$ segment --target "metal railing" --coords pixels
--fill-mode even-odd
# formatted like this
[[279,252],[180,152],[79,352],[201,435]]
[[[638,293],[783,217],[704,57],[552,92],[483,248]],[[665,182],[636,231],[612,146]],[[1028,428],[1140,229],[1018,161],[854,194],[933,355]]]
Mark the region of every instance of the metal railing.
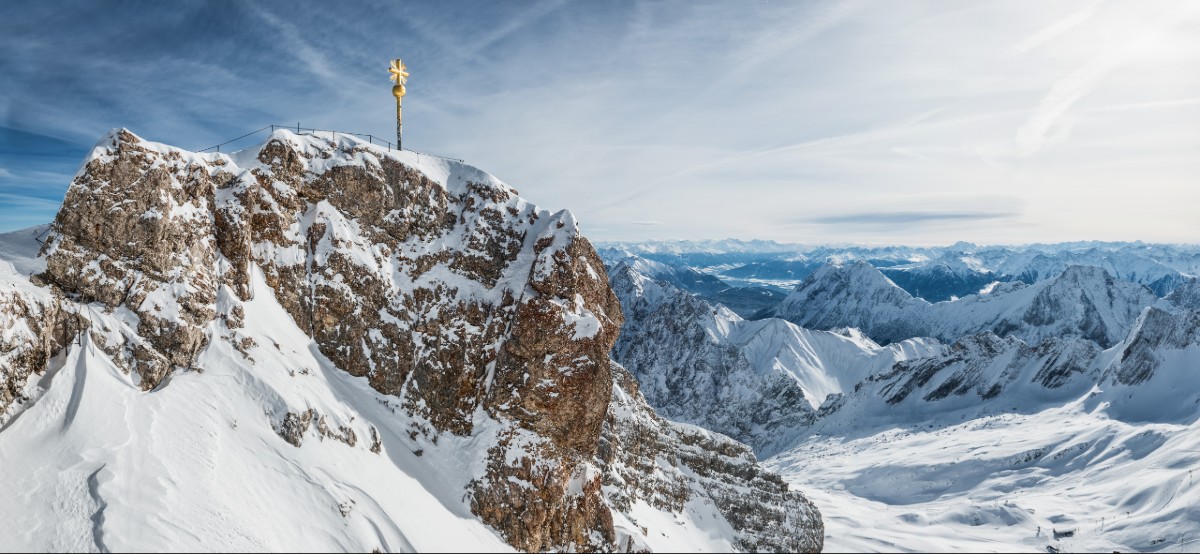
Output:
[[377,144],[381,146],[385,146],[390,150],[394,149],[463,163],[462,159],[443,156],[407,149],[397,149],[395,144],[370,134],[335,130],[326,130],[301,127],[298,122],[295,126],[287,125],[268,125],[213,146],[196,151],[203,152],[213,151],[219,153],[221,147],[266,131],[273,132],[277,129],[295,130],[296,134],[303,134],[330,133],[334,135],[341,134],[359,137],[367,140],[369,144]]
[[34,239],[39,245],[45,247],[45,242],[41,239],[47,235],[53,228],[52,224],[46,227],[42,232],[35,235]]

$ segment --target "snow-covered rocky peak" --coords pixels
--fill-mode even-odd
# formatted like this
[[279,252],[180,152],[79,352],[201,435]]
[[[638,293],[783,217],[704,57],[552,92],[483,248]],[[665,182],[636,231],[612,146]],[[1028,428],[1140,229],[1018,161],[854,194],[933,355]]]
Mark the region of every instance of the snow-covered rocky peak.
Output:
[[[1166,363],[1170,352],[1200,348],[1200,310],[1184,310],[1173,313],[1152,307],[1146,309],[1140,316],[1130,334],[1119,346],[1112,374],[1115,382],[1124,385],[1137,385],[1151,379],[1164,365],[1169,367],[1179,365]],[[1194,384],[1196,367],[1185,364],[1174,369],[1183,373],[1167,377],[1178,381],[1183,390],[1196,393]]]
[[[855,261],[844,264],[826,264],[809,275],[777,308],[776,313],[781,317],[798,313],[801,307],[814,302],[819,302],[831,308],[839,307],[837,311],[844,311],[863,306],[863,302],[868,301],[879,308],[900,307],[928,304],[922,300],[914,298],[866,261]],[[834,317],[827,314],[826,318]]]
[[998,266],[996,272],[1029,283],[1055,278],[1072,267],[1087,266],[1102,269],[1114,278],[1145,285],[1159,296],[1166,295],[1186,279],[1180,271],[1151,258],[1129,252],[1103,250],[1098,247],[1080,251],[1064,251],[1048,253],[1030,251],[1020,254],[1011,255]]
[[[405,477],[435,501],[427,510],[487,524],[512,547],[527,550],[672,549],[699,544],[712,549],[820,549],[822,537],[816,508],[767,476],[747,484],[738,480],[749,462],[727,438],[694,439],[695,434],[663,422],[643,431],[626,428],[654,418],[608,357],[623,320],[602,263],[568,211],[544,211],[489,174],[467,165],[411,152],[395,152],[345,135],[274,132],[263,144],[234,154],[199,154],[144,140],[122,128],[99,141],[72,182],[43,252],[46,269],[12,295],[0,297],[5,366],[3,407],[25,415],[0,433],[0,443],[45,444],[75,461],[85,448],[91,465],[67,471],[108,472],[80,474],[82,500],[138,471],[170,488],[176,476],[156,473],[158,467],[128,467],[119,438],[77,441],[62,433],[44,435],[39,423],[62,418],[64,428],[114,416],[93,396],[119,390],[128,421],[183,407],[162,405],[169,389],[230,399],[255,435],[208,433],[240,451],[247,444],[266,444],[275,460],[305,459],[344,447],[320,482],[352,482],[342,468],[361,465],[351,460],[388,453],[388,475]],[[363,535],[321,534],[323,548],[361,550],[376,547],[389,523],[376,519],[362,524]],[[648,457],[627,441],[647,433],[666,450],[692,449],[695,457]],[[117,534],[123,549],[173,549],[183,542],[136,543],[137,536]],[[215,499],[197,504],[200,519],[221,514]],[[669,483],[651,480],[648,473],[677,476]],[[237,478],[257,481],[251,464]],[[175,429],[178,417],[153,422]],[[70,401],[37,402],[41,394]],[[54,373],[63,356],[73,365]],[[145,429],[128,422],[130,436]],[[426,531],[410,526],[408,539]],[[371,499],[361,488],[350,497]],[[738,512],[751,505],[755,518]]]
[[922,313],[928,310],[929,303],[907,293],[865,260],[842,265],[829,264],[817,270],[799,285],[774,309],[774,315],[807,328],[828,330],[844,327],[857,327],[876,341],[886,343],[927,335],[922,328],[913,326],[904,313]]
[[638,256],[629,255],[606,260],[608,266],[613,267],[622,264],[627,265],[640,274],[658,280],[666,281],[672,285],[694,294],[699,294],[703,295],[717,293],[731,287],[716,276],[706,274],[686,266],[671,265],[651,260]]
[[845,288],[862,289],[875,289],[891,291],[899,288],[870,263],[862,260],[840,264],[827,264],[813,273],[806,281],[821,284],[838,284]]
[[1162,300],[1168,306],[1178,309],[1200,310],[1200,278],[1192,278],[1184,281],[1170,294]]
[[933,302],[939,302],[978,293],[989,285],[999,280],[997,276],[984,268],[982,261],[974,256],[956,251],[949,251],[939,257],[917,264],[881,268],[881,272],[898,285],[914,296]]
[[777,307],[776,315],[805,327],[820,329],[857,327],[873,339],[885,344],[914,337],[931,336],[950,343],[970,334],[989,331],[1001,336],[1014,335],[1030,343],[1037,343],[1048,337],[1082,336],[1107,348],[1125,337],[1142,308],[1155,302],[1155,296],[1145,287],[1131,282],[1114,279],[1101,268],[1092,266],[1071,266],[1054,278],[1027,286],[1001,283],[983,293],[971,295],[959,299],[931,304],[900,289],[869,264],[861,262],[840,267],[828,266],[810,276]]
[[937,341],[915,340],[883,348],[853,330],[843,334],[804,329],[784,320],[771,318],[748,322],[720,305],[714,305],[663,282],[641,275],[629,265],[620,264],[612,271],[611,282],[625,312],[625,323],[612,355],[636,376],[649,403],[667,417],[722,432],[750,444],[761,458],[771,455],[795,441],[795,435],[810,424],[825,400],[850,391],[859,380],[900,360],[921,355],[937,347]]
[[1076,334],[1106,347],[1111,346],[1125,337],[1141,310],[1155,302],[1155,296],[1143,286],[1126,281],[1113,279],[1104,269],[1092,266],[1070,266],[1054,279],[1029,287],[1028,292],[1037,292],[1027,301],[1020,293],[1011,295],[1024,310],[1019,323],[1006,320],[1013,326],[1026,325],[1024,337],[1035,340],[1059,334]]

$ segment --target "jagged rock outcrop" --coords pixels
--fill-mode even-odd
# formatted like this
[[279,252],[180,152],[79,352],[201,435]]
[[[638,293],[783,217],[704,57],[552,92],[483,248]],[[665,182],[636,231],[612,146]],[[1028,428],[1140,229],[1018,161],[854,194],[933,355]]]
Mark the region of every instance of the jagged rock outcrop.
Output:
[[[622,312],[598,257],[568,212],[549,213],[521,199],[513,189],[475,168],[405,152],[394,153],[337,135],[301,136],[279,130],[263,146],[231,155],[201,155],[147,142],[122,129],[101,140],[74,179],[44,249],[46,268],[36,279],[70,302],[92,304],[122,319],[120,329],[90,330],[91,341],[147,391],[162,386],[176,372],[205,369],[198,361],[213,341],[227,341],[250,363],[255,339],[238,334],[257,282],[265,282],[275,300],[334,366],[367,380],[378,392],[398,397],[402,416],[411,420],[412,437],[475,436],[483,425],[495,440],[466,494],[470,509],[516,547],[525,550],[640,548],[640,541],[613,522],[625,517],[615,506],[601,467],[618,458],[650,468],[657,463],[643,452],[600,451],[605,428],[613,433],[613,371],[608,356],[622,324]],[[749,450],[718,437],[691,443],[697,456],[672,463],[678,472],[703,475],[689,494],[706,495],[719,505],[754,507],[753,514],[731,508],[721,512],[751,548],[820,547],[821,531],[816,509],[758,468],[699,467],[714,455],[745,459]],[[334,427],[313,409],[297,406],[272,424],[282,438],[300,449],[311,428],[352,446],[357,440],[352,428]],[[737,479],[748,476],[763,482],[747,492]],[[668,450],[683,432],[657,438]],[[43,317],[22,307],[21,321]],[[24,365],[38,369],[40,358]]]
[[1173,310],[1200,310],[1200,278],[1192,278],[1183,282],[1160,302],[1161,307]]
[[1141,316],[1130,336],[1123,344],[1119,355],[1111,369],[1115,382],[1124,385],[1136,385],[1151,379],[1163,361],[1163,356],[1165,352],[1182,350],[1194,346],[1200,346],[1200,311],[1188,310],[1172,313],[1153,307],[1147,309]]
[[[874,376],[870,380],[886,382],[879,390],[889,404],[899,404],[918,391],[922,400],[932,402],[952,397],[974,396],[979,400],[989,400],[998,397],[1008,388],[1038,385],[1047,389],[1063,387],[1077,375],[1087,373],[1100,350],[1093,342],[1077,339],[1049,340],[1037,346],[1030,346],[1012,336],[1001,338],[989,332],[966,337],[954,343],[942,354],[898,363],[890,372]],[[1094,374],[1088,384],[1095,381]]]
[[697,425],[735,437],[761,450],[785,429],[801,426],[812,419],[813,411],[797,379],[780,370],[760,374],[728,335],[736,315],[689,294],[641,275],[628,265],[622,264],[615,268],[611,281],[626,313],[626,325],[613,353],[614,359],[627,366],[642,383],[642,391],[659,412],[672,419]]
[[612,269],[611,283],[625,313],[625,323],[612,355],[636,376],[649,403],[663,416],[727,434],[754,447],[756,454],[765,458],[789,446],[797,430],[809,426],[826,397],[842,393],[867,375],[890,368],[893,362],[936,348],[936,341],[917,340],[882,348],[860,335],[812,331],[779,319],[747,321],[726,309],[635,271],[634,267],[623,263]]
[[207,165],[185,159],[178,151],[159,151],[143,146],[138,138],[125,131],[111,135],[107,144],[98,145],[73,181],[54,223],[46,258],[47,268],[41,277],[56,288],[82,302],[98,302],[111,308],[126,306],[138,315],[138,337],[127,337],[123,346],[104,345],[140,377],[141,388],[148,390],[158,385],[175,367],[188,367],[207,341],[202,327],[215,316],[216,289],[219,283],[212,206],[216,189],[235,178],[231,172],[209,172]]
[[[600,452],[604,488],[615,506],[623,513],[630,513],[632,504],[638,501],[677,513],[690,505],[712,506],[739,534],[734,546],[751,552],[819,552],[824,544],[824,528],[817,507],[800,494],[792,491],[782,479],[758,466],[753,452],[746,446],[721,435],[696,427],[669,422],[656,415],[639,392],[637,380],[620,366],[615,366],[613,399],[603,433]],[[800,528],[814,532],[796,533]]]
[[0,326],[0,414],[4,414],[11,403],[24,401],[24,389],[31,376],[46,370],[52,357],[62,349],[64,345],[74,339],[86,324],[86,320],[59,298],[0,278]]

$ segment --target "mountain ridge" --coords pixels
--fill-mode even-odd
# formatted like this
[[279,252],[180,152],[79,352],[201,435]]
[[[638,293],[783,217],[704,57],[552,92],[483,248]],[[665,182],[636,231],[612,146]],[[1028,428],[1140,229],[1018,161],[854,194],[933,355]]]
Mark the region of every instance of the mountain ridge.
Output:
[[[306,498],[258,488],[244,503],[278,510],[293,503],[318,532],[280,537],[273,528],[236,525],[230,548],[282,548],[306,537],[327,548],[359,550],[425,542],[456,517],[471,519],[464,549],[496,548],[496,537],[519,549],[641,550],[691,544],[706,549],[821,549],[821,521],[815,506],[779,480],[755,469],[747,448],[717,434],[699,434],[656,418],[608,355],[623,317],[600,262],[570,213],[542,211],[495,178],[467,165],[407,152],[390,152],[343,135],[300,135],[278,130],[260,146],[234,154],[197,154],[143,140],[126,130],[116,130],[100,140],[76,175],[44,248],[45,269],[36,275],[10,275],[17,293],[0,299],[6,340],[20,359],[3,377],[12,397],[0,441],[5,459],[3,480],[31,491],[55,486],[15,469],[29,466],[20,453],[43,443],[86,460],[76,467],[52,456],[43,460],[74,486],[57,507],[33,501],[7,531],[45,549],[41,536],[19,530],[28,517],[60,518],[62,506],[95,516],[62,537],[76,542],[59,548],[167,549],[188,542],[167,530],[219,524],[224,502],[241,498],[234,488],[199,506],[190,524],[134,494],[137,479],[155,479],[166,494],[197,485],[186,474],[230,480],[219,466],[192,467],[212,454],[257,444],[284,468],[305,459],[320,460],[323,475],[286,469]],[[442,527],[395,526],[393,510],[412,511],[370,494],[370,484],[342,473],[350,460],[374,459],[375,475],[404,481]],[[124,446],[156,439],[171,457],[187,445],[159,439],[153,425],[173,426],[188,408],[209,414],[194,421],[214,439],[197,443],[203,451],[174,463],[145,466],[126,456]],[[240,417],[224,423],[200,400],[233,383],[242,385],[222,408]],[[161,514],[157,535],[121,533],[142,512]],[[646,459],[642,438],[690,455]],[[246,480],[258,467],[243,460],[232,466],[234,481]],[[349,530],[320,534],[319,529],[342,520],[355,522]],[[329,496],[343,498],[330,517],[318,508]],[[101,400],[105,394],[124,399],[124,413]],[[128,432],[95,424],[125,419]],[[699,521],[724,522],[713,535]],[[747,470],[759,477],[730,488]],[[55,421],[68,433],[52,434]]]
[[944,341],[953,341],[972,333],[991,331],[1001,335],[1015,334],[1030,343],[1061,334],[1079,335],[1108,348],[1123,338],[1142,308],[1156,302],[1154,295],[1146,288],[1130,282],[1115,280],[1102,269],[1092,266],[1070,266],[1055,278],[1030,285],[1014,283],[996,287],[987,293],[936,303],[913,297],[868,263],[859,261],[841,266],[829,265],[811,275],[769,314],[792,321],[802,326],[820,329],[856,327],[883,344],[914,337],[931,336]]

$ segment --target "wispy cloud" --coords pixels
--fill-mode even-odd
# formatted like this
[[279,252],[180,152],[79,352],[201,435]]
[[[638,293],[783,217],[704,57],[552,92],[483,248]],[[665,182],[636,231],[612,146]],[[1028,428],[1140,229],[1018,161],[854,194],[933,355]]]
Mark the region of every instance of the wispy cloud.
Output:
[[[1039,103],[1033,114],[1017,131],[1014,140],[1019,156],[1026,157],[1032,155],[1048,145],[1063,140],[1068,136],[1069,126],[1061,124],[1063,117],[1078,101],[1098,87],[1108,75],[1136,54],[1142,53],[1148,45],[1158,40],[1161,33],[1197,16],[1197,11],[1192,7],[1187,9],[1170,11],[1150,22],[1141,24],[1130,31],[1131,37],[1113,46],[1103,46],[1106,50],[1089,61],[1055,82]],[[1081,23],[1090,16],[1096,5],[1092,4],[1082,12],[1058,23],[1070,23],[1065,29],[1052,26],[1056,36]]]
[[1023,157],[1030,156],[1049,144],[1067,137],[1066,128],[1056,127],[1060,120],[1075,103],[1098,86],[1105,76],[1124,61],[1130,49],[1125,49],[1099,57],[1072,72],[1055,83],[1039,103],[1033,114],[1017,131],[1014,139],[1019,155]]
[[[51,216],[58,209],[60,202],[56,200],[47,199],[29,195],[25,195],[6,193],[0,193],[0,208],[17,212],[36,212],[44,215],[48,210]],[[49,221],[48,218],[43,221]]]
[[815,217],[798,220],[799,223],[827,225],[865,225],[882,226],[905,225],[918,225],[942,222],[973,222],[1015,217],[1020,214],[1016,212],[996,212],[978,211],[956,212],[930,211],[896,211],[894,212],[864,212]]
[[1094,107],[1089,109],[1089,111],[1103,112],[1108,111],[1130,111],[1173,108],[1200,105],[1200,97],[1195,98],[1184,98],[1180,99],[1118,104]]
[[324,84],[338,80],[341,76],[334,68],[336,67],[321,50],[310,43],[296,26],[283,20],[265,8],[255,4],[248,4],[250,12],[256,16],[271,29],[275,31],[281,40],[285,43],[285,48],[281,50],[294,56],[317,77],[321,79],[320,83]]
[[[6,76],[0,106],[0,193],[53,200],[93,140],[112,127],[125,126],[150,139],[200,149],[274,122],[392,135],[394,106],[385,70],[387,59],[403,56],[413,70],[405,118],[405,142],[413,148],[465,159],[511,182],[532,202],[581,214],[582,227],[596,239],[757,237],[806,242],[836,241],[845,233],[859,240],[1004,242],[1107,237],[1194,240],[1200,127],[1194,124],[1200,89],[1200,45],[1193,30],[1200,3],[1087,1],[1040,10],[1006,0],[971,2],[846,2],[748,3],[639,1],[617,4],[552,0],[534,3],[383,1],[353,9],[333,4],[232,4],[218,11],[201,4],[96,5],[80,0],[50,4],[13,0],[0,31],[0,71]],[[1018,198],[1011,204],[976,200],[988,193]],[[19,215],[6,203],[0,210],[0,224]]]
[[1012,47],[1005,57],[1013,57],[1022,55],[1065,34],[1084,23],[1094,15],[1101,0],[1097,0],[1088,4],[1083,8],[1041,29]]

